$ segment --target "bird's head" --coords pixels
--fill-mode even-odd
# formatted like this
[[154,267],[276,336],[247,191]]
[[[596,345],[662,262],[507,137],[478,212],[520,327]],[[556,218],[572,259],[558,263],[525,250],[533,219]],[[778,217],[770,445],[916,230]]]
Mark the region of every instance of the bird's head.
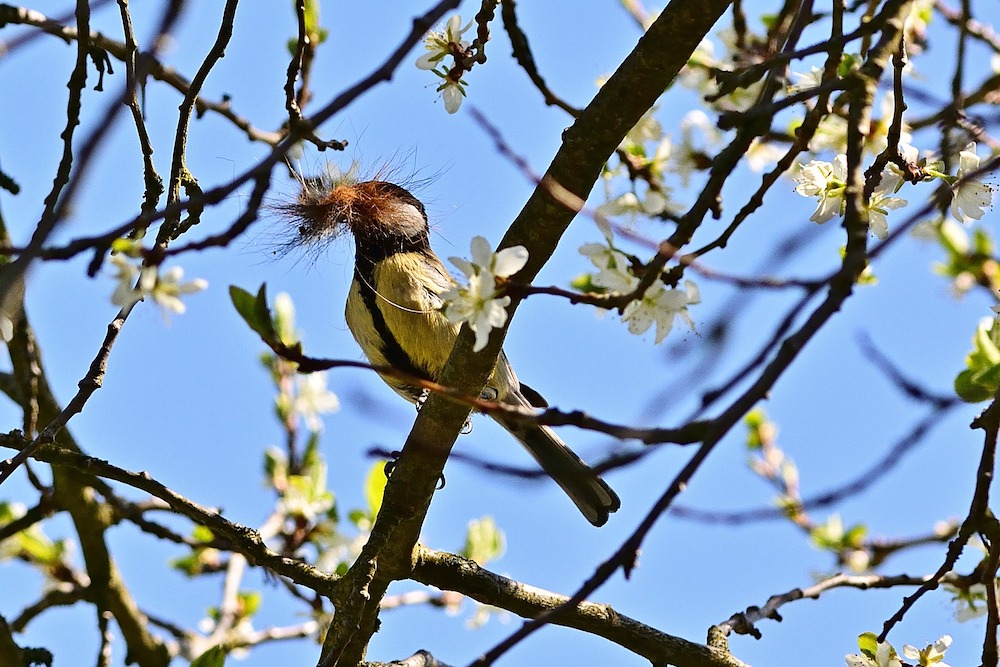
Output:
[[428,243],[428,223],[424,205],[406,189],[391,182],[376,180],[360,182],[348,180],[332,183],[320,179],[302,182],[302,189],[296,201],[283,204],[280,208],[281,213],[296,222],[300,244],[311,245],[328,241],[347,231],[354,237],[358,250],[374,260],[375,256],[423,246]]

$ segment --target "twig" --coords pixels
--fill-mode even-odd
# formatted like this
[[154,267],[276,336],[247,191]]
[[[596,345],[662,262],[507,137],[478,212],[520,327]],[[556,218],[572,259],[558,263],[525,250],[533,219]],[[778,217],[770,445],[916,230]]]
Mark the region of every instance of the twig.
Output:
[[[65,260],[92,249],[100,249],[99,257],[92,261],[89,269],[92,275],[98,270],[101,258],[115,239],[126,235],[135,228],[147,226],[160,219],[175,216],[195,206],[202,207],[222,201],[251,180],[259,182],[268,177],[274,167],[283,162],[287,153],[301,138],[294,132],[276,143],[270,153],[258,163],[229,182],[188,199],[174,202],[155,212],[143,213],[102,235],[79,238],[62,247],[52,248],[0,248],[0,253],[11,254],[28,254],[45,259]],[[441,0],[423,15],[414,19],[412,30],[386,59],[369,74],[341,92],[319,111],[308,119],[310,124],[317,126],[328,119],[379,83],[390,80],[395,70],[405,58],[414,45],[420,41],[427,30],[447,12],[458,4],[459,0]]]
[[[192,194],[201,195],[201,190],[186,164],[186,150],[189,127],[195,106],[195,102],[209,74],[223,56],[232,34],[238,0],[227,0],[224,8],[219,30],[215,41],[192,80],[180,106],[174,141],[170,174],[167,191],[167,205],[176,204],[179,200],[182,186],[190,199]],[[164,247],[189,228],[200,221],[201,206],[196,205],[188,208],[188,217],[182,225],[179,216],[166,216],[157,236],[157,245]]]
[[[63,19],[50,19],[37,11],[0,3],[0,22],[29,25],[40,29],[43,33],[58,37],[69,43],[78,39],[79,35],[78,27],[64,26]],[[196,105],[199,114],[209,110],[225,118],[246,134],[251,141],[259,141],[275,146],[283,137],[282,133],[265,131],[254,127],[248,120],[234,112],[228,99],[217,102],[198,97]],[[157,80],[162,81],[185,96],[190,83],[172,68],[165,66],[149,53],[144,53],[142,65],[145,73]],[[90,40],[96,47],[123,62],[127,62],[127,45],[108,38],[99,32],[93,32],[88,35]],[[92,9],[97,7],[97,2],[91,2]]]
[[984,442],[977,474],[975,489],[968,514],[955,538],[951,541],[945,558],[936,573],[913,594],[906,597],[898,610],[884,623],[882,631],[879,636],[879,641],[884,641],[891,630],[904,617],[907,612],[925,593],[938,587],[946,573],[952,570],[971,536],[979,530],[996,535],[996,531],[989,528],[997,523],[989,511],[989,487],[993,479],[998,433],[1000,426],[1000,394],[998,394],[988,408],[972,422],[972,427],[984,430]]
[[[828,591],[838,588],[856,588],[860,590],[893,588],[901,586],[919,586],[928,582],[933,575],[916,576],[904,575],[850,575],[839,573],[806,588],[796,588],[782,594],[771,596],[762,607],[753,606],[735,614],[717,627],[726,635],[732,633],[750,635],[759,640],[762,636],[756,625],[759,621],[769,619],[781,622],[782,618],[778,612],[779,608],[791,602],[804,599],[816,599]],[[965,579],[953,573],[947,578],[957,582]]]
[[[911,429],[900,437],[884,456],[848,482],[801,500],[798,505],[804,512],[832,506],[869,489],[873,484],[882,479],[903,460],[904,456],[920,444],[930,430],[941,423],[944,413],[963,404],[956,398],[951,405],[931,411]],[[730,511],[713,511],[683,506],[676,506],[670,509],[673,516],[698,522],[737,525],[788,518],[785,509],[775,507]]]
[[559,107],[575,118],[580,115],[580,110],[568,104],[552,92],[539,72],[530,48],[526,35],[519,26],[516,14],[516,0],[504,0],[501,5],[501,16],[512,45],[512,55],[528,76],[543,96],[545,104],[550,106],[554,105]]
[[[232,544],[234,549],[245,556],[251,564],[267,568],[279,574],[319,592],[327,591],[338,580],[336,576],[324,573],[300,560],[283,556],[272,551],[265,545],[256,531],[227,520],[216,511],[200,506],[168,488],[145,473],[138,473],[125,470],[102,460],[56,447],[44,447],[34,453],[32,457],[47,463],[65,466],[134,487],[164,501],[176,512],[207,528]],[[0,434],[0,446],[21,450],[28,445],[16,432],[12,434]]]

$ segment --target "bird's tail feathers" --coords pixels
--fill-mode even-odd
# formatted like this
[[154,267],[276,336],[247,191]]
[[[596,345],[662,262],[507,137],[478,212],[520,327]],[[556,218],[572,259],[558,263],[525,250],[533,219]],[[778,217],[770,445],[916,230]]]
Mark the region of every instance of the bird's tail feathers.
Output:
[[[566,493],[591,524],[598,526],[604,525],[611,514],[620,508],[620,499],[607,483],[563,442],[551,428],[498,415],[494,419],[520,441],[548,475],[552,477]],[[518,394],[508,397],[508,401],[520,407],[533,407],[525,397]]]

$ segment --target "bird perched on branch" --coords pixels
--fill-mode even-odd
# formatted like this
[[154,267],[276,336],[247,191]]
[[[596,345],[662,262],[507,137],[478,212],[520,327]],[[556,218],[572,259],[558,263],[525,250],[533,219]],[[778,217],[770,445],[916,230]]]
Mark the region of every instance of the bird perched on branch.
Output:
[[[414,377],[436,381],[443,369],[459,333],[460,324],[451,323],[442,310],[441,295],[457,284],[430,247],[428,220],[424,205],[402,186],[379,180],[360,182],[346,178],[342,182],[304,181],[299,199],[282,207],[283,212],[298,223],[299,243],[308,244],[325,241],[347,230],[354,237],[356,252],[354,275],[346,306],[347,324],[370,363],[377,366],[388,366]],[[600,527],[621,505],[616,493],[563,442],[552,429],[499,413],[489,415],[524,445],[549,476],[557,482],[591,523]],[[483,392],[483,397],[521,409],[544,408],[547,404],[538,393],[518,380],[506,357],[502,352]],[[415,403],[420,400],[422,390],[401,378],[382,375],[382,379],[403,398]]]

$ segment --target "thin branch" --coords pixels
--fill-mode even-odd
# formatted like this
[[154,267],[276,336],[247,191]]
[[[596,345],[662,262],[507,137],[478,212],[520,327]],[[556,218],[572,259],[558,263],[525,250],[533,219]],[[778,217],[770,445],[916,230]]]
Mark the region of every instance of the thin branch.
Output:
[[[737,613],[716,627],[727,635],[731,633],[750,635],[757,639],[761,639],[761,632],[756,628],[756,623],[768,619],[780,622],[782,618],[777,609],[791,602],[804,599],[817,599],[826,592],[839,588],[855,588],[860,590],[877,589],[887,589],[903,586],[922,586],[932,579],[933,575],[916,576],[904,575],[851,575],[838,573],[806,588],[795,588],[785,593],[771,596],[763,606],[753,606],[742,612]],[[946,577],[946,582],[960,583],[968,579],[952,573]]]
[[[188,199],[174,202],[155,212],[143,213],[102,235],[79,238],[62,247],[30,249],[0,248],[0,254],[27,254],[45,259],[69,259],[82,252],[94,249],[98,251],[89,268],[91,275],[95,274],[105,253],[115,239],[127,235],[134,229],[148,226],[158,220],[174,216],[194,207],[203,207],[223,201],[251,180],[259,182],[269,176],[272,169],[283,162],[287,154],[302,138],[292,130],[291,134],[276,143],[269,154],[258,163],[229,182]],[[313,127],[321,124],[379,83],[390,80],[395,70],[424,35],[445,13],[458,5],[459,0],[441,0],[424,14],[414,19],[412,30],[386,59],[369,74],[341,92],[315,114],[307,119]]]
[[[796,506],[804,512],[832,506],[868,490],[877,482],[886,478],[887,474],[899,464],[908,453],[921,443],[932,428],[941,424],[944,413],[963,404],[956,398],[951,405],[931,411],[911,429],[899,438],[884,456],[847,482],[801,500]],[[785,509],[771,506],[754,509],[730,511],[711,511],[679,505],[671,508],[671,514],[680,518],[706,523],[741,525],[754,522],[786,519],[788,515]]]
[[950,543],[944,560],[936,573],[913,594],[906,597],[898,610],[884,623],[882,631],[879,636],[879,641],[884,641],[891,630],[923,595],[929,591],[937,588],[946,574],[951,571],[972,535],[979,530],[996,536],[997,531],[991,528],[997,524],[989,509],[989,495],[990,485],[993,479],[998,435],[1000,428],[1000,391],[993,401],[973,422],[972,427],[984,430],[984,442],[976,479],[976,483],[969,511],[957,535]]
[[504,0],[501,5],[501,14],[505,28],[511,41],[513,56],[535,86],[542,94],[546,105],[559,107],[575,118],[580,115],[580,110],[570,105],[552,92],[539,72],[529,45],[526,35],[520,27],[516,15],[516,0]]
[[[229,521],[216,511],[199,505],[178,494],[152,478],[146,473],[137,473],[120,468],[100,459],[55,447],[48,446],[41,448],[33,454],[33,458],[47,463],[70,467],[88,474],[119,482],[138,489],[164,501],[176,512],[209,529],[215,534],[230,542],[234,550],[246,556],[251,564],[264,567],[321,593],[329,590],[339,577],[324,573],[298,559],[283,556],[267,548],[257,531]],[[16,433],[0,434],[0,446],[22,451],[27,445],[22,437]]]
[[[58,37],[69,43],[77,40],[80,34],[77,27],[63,25],[64,21],[60,19],[51,19],[37,11],[7,4],[0,4],[0,23],[21,24],[36,27],[44,33]],[[224,117],[246,134],[251,141],[258,141],[275,146],[283,137],[282,133],[265,131],[254,127],[247,119],[234,112],[228,99],[217,102],[198,97],[195,105],[199,114],[210,111]],[[142,58],[142,66],[145,74],[165,83],[185,96],[191,84],[174,69],[164,65],[150,53],[143,53]],[[98,32],[90,32],[89,37],[92,44],[102,51],[123,62],[128,62],[128,48],[127,44],[113,40]],[[98,3],[91,3],[93,8]]]

